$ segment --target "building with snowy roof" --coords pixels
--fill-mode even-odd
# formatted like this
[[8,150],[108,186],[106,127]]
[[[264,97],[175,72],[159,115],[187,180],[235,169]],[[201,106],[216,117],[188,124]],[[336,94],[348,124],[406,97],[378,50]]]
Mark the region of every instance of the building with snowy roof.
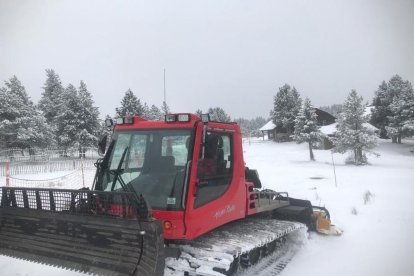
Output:
[[[324,149],[329,149],[333,148],[332,137],[335,137],[335,132],[337,131],[337,127],[338,123],[334,123],[332,124],[324,126],[321,126],[320,130],[324,135],[325,136],[324,143]],[[369,123],[363,123],[363,125],[364,127],[373,131],[377,133],[379,132],[379,129]]]
[[[259,128],[262,133],[263,139],[268,138],[266,139],[273,140],[280,142],[291,141],[292,139],[291,137],[292,133],[289,133],[285,128],[278,126],[276,126],[273,122],[273,120],[268,121],[263,127]],[[317,117],[317,122],[319,126],[323,126],[328,125],[335,123],[336,118],[334,116],[327,112],[317,108],[315,108],[315,110]]]

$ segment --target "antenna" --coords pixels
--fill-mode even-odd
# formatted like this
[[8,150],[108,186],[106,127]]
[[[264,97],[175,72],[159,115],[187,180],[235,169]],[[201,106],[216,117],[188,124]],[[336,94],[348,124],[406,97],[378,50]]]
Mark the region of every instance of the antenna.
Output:
[[163,72],[164,70],[164,102],[167,103],[166,98],[166,69],[164,68]]

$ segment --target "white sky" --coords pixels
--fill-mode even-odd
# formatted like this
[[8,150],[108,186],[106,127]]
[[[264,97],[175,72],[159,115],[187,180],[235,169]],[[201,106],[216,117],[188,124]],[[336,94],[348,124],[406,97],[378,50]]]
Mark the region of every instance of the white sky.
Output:
[[221,106],[233,117],[268,116],[277,89],[285,83],[293,84],[303,97],[309,97],[315,106],[342,103],[353,87],[367,100],[371,100],[380,82],[397,73],[414,83],[414,1],[410,0],[274,1],[111,1],[20,1],[0,0],[0,82],[15,75],[20,79],[34,102],[39,100],[46,77],[45,69],[52,68],[59,74],[65,86],[70,82],[78,87],[80,79],[86,82],[102,115],[113,114],[128,87],[144,102],[160,106],[163,99],[163,67],[167,72],[167,101],[174,112],[193,112],[199,108],[205,111],[208,107]]

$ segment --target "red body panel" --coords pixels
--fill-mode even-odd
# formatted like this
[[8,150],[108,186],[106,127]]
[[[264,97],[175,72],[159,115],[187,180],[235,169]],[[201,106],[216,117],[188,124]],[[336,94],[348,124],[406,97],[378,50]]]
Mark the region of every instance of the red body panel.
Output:
[[186,239],[186,234],[185,236],[186,228],[184,222],[184,211],[169,211],[153,210],[153,216],[157,219],[164,222],[169,221],[172,225],[171,229],[165,229],[164,227],[164,239]]
[[202,146],[203,124],[198,116],[191,114],[189,122],[182,122],[168,123],[164,121],[147,121],[138,117],[134,117],[134,123],[127,125],[117,125],[114,131],[121,130],[150,129],[175,129],[182,128],[195,129],[195,139],[192,160],[192,164],[189,176],[187,188],[185,210],[177,211],[153,210],[153,216],[163,222],[168,221],[172,223],[171,229],[164,229],[164,239],[193,239],[231,221],[243,218],[256,212],[255,208],[249,208],[251,192],[248,190],[252,183],[246,184],[244,171],[245,165],[243,158],[242,141],[240,129],[237,124],[227,123],[209,122],[207,126],[208,131],[227,133],[232,133],[232,139],[233,173],[231,183],[226,191],[218,198],[197,208],[194,207],[197,191],[197,184],[199,180],[197,177],[197,166]]

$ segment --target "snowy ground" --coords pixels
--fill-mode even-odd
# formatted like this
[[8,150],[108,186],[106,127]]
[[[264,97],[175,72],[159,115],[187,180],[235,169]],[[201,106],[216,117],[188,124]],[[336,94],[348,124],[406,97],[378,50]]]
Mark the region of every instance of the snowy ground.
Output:
[[[414,264],[411,259],[414,254],[414,153],[410,152],[414,147],[414,141],[407,141],[401,145],[392,144],[388,141],[381,141],[377,151],[382,155],[378,158],[373,156],[369,158],[371,165],[359,167],[344,164],[345,155],[334,154],[333,158],[336,165],[337,185],[336,187],[330,151],[315,151],[317,162],[307,161],[308,155],[305,145],[268,143],[245,145],[245,158],[247,165],[258,168],[263,183],[266,187],[282,191],[288,191],[291,196],[310,199],[315,205],[326,206],[331,213],[333,221],[345,231],[342,237],[328,237],[311,234],[306,245],[294,258],[281,275],[285,276],[302,275],[362,275],[397,275],[404,276],[414,275]],[[364,194],[368,191],[374,195],[369,203],[364,204]],[[358,214],[351,213],[354,208]]]
[[[333,221],[345,231],[341,237],[327,237],[311,233],[307,242],[282,273],[281,276],[306,275],[329,275],[344,276],[391,275],[408,276],[414,274],[414,263],[411,258],[414,254],[414,206],[414,152],[414,141],[410,140],[401,145],[392,144],[388,141],[381,141],[377,152],[382,155],[379,157],[369,156],[370,165],[361,167],[343,164],[347,155],[334,154],[333,158],[336,165],[337,185],[335,181],[330,151],[315,151],[316,162],[308,161],[307,146],[288,143],[258,142],[244,143],[246,164],[251,168],[258,169],[263,185],[267,188],[289,192],[290,196],[309,199],[316,205],[326,206],[331,213]],[[0,275],[25,275],[29,276],[46,275],[82,275],[72,272],[0,256]],[[373,195],[368,203],[364,204],[364,196],[368,191]]]

